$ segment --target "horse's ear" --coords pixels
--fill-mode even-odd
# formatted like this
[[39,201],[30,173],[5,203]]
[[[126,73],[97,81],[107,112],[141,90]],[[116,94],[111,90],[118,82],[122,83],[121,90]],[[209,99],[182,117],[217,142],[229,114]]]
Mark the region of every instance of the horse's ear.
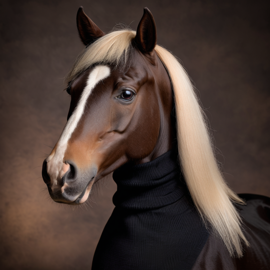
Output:
[[156,45],[156,27],[154,19],[152,14],[148,8],[144,8],[144,13],[139,24],[137,28],[137,33],[135,39],[135,41],[139,49],[142,53],[151,53],[154,49]]
[[77,16],[77,26],[80,37],[84,45],[88,45],[92,43],[99,38],[105,35],[105,34],[83,11],[83,7],[81,7],[78,9]]

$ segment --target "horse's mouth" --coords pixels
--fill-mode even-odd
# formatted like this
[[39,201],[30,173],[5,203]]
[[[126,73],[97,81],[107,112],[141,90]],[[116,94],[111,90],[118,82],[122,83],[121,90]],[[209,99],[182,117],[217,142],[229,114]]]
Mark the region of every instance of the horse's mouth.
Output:
[[84,203],[88,198],[94,181],[93,181],[95,177],[92,177],[88,182],[84,189],[78,197],[74,200],[69,200],[64,197],[63,192],[62,190],[62,193],[60,188],[58,193],[53,193],[51,187],[48,185],[47,185],[49,193],[51,197],[55,202],[60,203],[74,205],[76,205]]

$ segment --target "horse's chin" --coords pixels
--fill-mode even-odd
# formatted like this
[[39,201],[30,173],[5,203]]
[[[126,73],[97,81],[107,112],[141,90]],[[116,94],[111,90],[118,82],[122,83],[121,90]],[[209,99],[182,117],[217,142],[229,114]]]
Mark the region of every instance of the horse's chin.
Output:
[[75,204],[82,204],[87,201],[88,198],[91,192],[92,187],[94,182],[93,178],[86,187],[85,189],[77,199],[76,198]]
[[86,202],[86,201],[88,198],[91,192],[92,186],[93,185],[89,185],[86,189],[83,195],[79,201],[76,203],[81,204],[85,202]]

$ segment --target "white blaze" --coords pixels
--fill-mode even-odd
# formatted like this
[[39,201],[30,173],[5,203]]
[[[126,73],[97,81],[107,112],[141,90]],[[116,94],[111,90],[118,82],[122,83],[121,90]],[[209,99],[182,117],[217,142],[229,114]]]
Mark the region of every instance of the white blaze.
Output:
[[100,65],[101,66],[96,66],[90,74],[87,80],[86,86],[82,93],[81,97],[75,109],[67,123],[57,144],[55,152],[50,155],[47,159],[47,171],[51,178],[53,185],[57,185],[57,178],[62,168],[64,160],[63,161],[64,156],[67,146],[67,144],[72,134],[76,128],[78,123],[80,119],[83,114],[87,100],[92,91],[99,81],[103,80],[110,75],[110,71],[109,67]]

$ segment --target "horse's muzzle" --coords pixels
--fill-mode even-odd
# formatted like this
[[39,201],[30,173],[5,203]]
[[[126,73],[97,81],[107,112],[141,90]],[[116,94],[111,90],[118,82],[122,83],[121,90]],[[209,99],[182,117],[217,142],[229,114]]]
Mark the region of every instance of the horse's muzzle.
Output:
[[42,176],[44,181],[48,188],[49,193],[51,197],[54,201],[59,203],[74,204],[79,204],[81,200],[85,195],[85,193],[88,193],[88,189],[91,183],[95,176],[96,170],[90,170],[88,173],[84,172],[80,172],[77,167],[74,163],[70,161],[66,161],[65,163],[68,169],[62,177],[58,177],[56,181],[51,179],[47,169],[47,162],[48,161],[44,160],[42,168]]

